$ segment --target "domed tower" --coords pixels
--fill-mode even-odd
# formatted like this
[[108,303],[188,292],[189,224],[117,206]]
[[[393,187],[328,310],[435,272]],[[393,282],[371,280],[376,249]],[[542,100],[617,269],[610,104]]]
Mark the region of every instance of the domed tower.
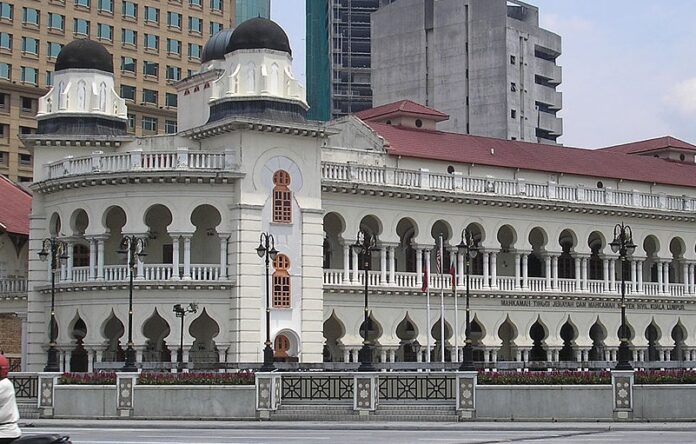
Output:
[[88,39],[80,39],[72,42],[63,47],[57,57],[55,65],[54,85],[47,94],[40,99],[37,116],[38,124],[37,134],[66,135],[125,135],[127,131],[127,112],[125,102],[114,90],[113,66],[113,57],[102,44]]
[[269,19],[255,18],[243,23],[233,30],[225,29],[212,36],[205,46],[203,52],[201,72],[176,84],[179,95],[179,109],[188,111],[179,113],[179,127],[181,131],[236,116],[248,118],[278,120],[292,122],[305,122],[308,107],[304,88],[292,75],[292,53],[287,35],[279,25]]

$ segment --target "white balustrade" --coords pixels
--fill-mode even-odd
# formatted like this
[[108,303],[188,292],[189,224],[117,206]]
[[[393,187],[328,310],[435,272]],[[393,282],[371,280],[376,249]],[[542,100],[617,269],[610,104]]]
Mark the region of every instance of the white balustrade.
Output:
[[19,293],[23,293],[27,291],[27,278],[8,278],[6,279],[0,279],[0,294]]
[[614,194],[614,204],[624,206],[631,206],[632,204],[632,192],[624,191],[615,191]]
[[603,280],[588,280],[587,283],[588,288],[588,292],[594,294],[599,294],[603,293],[604,289],[604,285]]
[[395,185],[398,186],[410,187],[421,188],[421,176],[419,172],[414,171],[400,170],[395,170]]
[[324,285],[339,285],[343,283],[343,277],[344,275],[343,270],[324,270],[323,274],[324,278],[323,279]]
[[532,198],[542,199],[546,199],[548,195],[548,186],[544,184],[537,184],[527,183],[525,186],[526,192],[526,196]]
[[641,207],[648,208],[659,208],[659,197],[658,195],[646,194],[641,194]]
[[109,265],[104,267],[104,280],[108,282],[121,281],[125,281],[129,279],[129,273],[128,266],[124,265]]
[[504,291],[513,291],[515,288],[515,277],[503,276],[497,276],[496,282],[499,290]]
[[542,292],[546,290],[546,278],[533,277],[529,277],[528,280],[529,290],[533,292]]
[[145,280],[156,281],[162,281],[171,279],[172,275],[172,266],[169,264],[145,264],[143,268],[143,276]]
[[201,264],[197,265],[191,264],[191,279],[194,281],[215,281],[219,279],[219,264]]
[[672,283],[670,284],[669,285],[669,294],[672,296],[684,296],[684,284],[678,283]]
[[651,296],[657,296],[660,292],[660,284],[658,283],[648,282],[644,282],[643,285],[643,290],[646,295]]
[[576,201],[576,188],[568,186],[557,186],[556,191],[556,195],[559,200],[572,201]]
[[481,193],[486,193],[486,179],[480,178],[472,178],[468,177],[464,179],[464,192]]
[[435,189],[446,190],[450,190],[454,189],[454,178],[452,175],[432,174],[429,175],[430,179],[430,188]]
[[73,267],[72,272],[72,281],[75,282],[84,282],[88,281],[89,277],[89,267],[85,266],[81,267]]
[[569,279],[561,278],[563,279],[558,279],[558,288],[557,290],[561,293],[572,293],[576,292],[576,283],[575,279]]
[[517,195],[517,182],[510,180],[496,180],[494,186],[495,193],[501,195],[512,196]]
[[605,194],[603,189],[586,189],[585,192],[586,201],[592,203],[604,203],[604,196]]

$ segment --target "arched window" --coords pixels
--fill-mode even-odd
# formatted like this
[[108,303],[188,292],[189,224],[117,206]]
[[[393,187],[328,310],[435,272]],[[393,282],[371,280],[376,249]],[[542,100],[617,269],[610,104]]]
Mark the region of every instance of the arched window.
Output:
[[272,302],[274,308],[291,308],[291,289],[290,276],[288,271],[290,264],[289,258],[283,254],[278,254],[273,262],[274,270],[272,278],[273,288],[273,298]]
[[278,223],[284,223],[288,224],[292,223],[292,193],[288,187],[291,181],[289,173],[283,170],[279,170],[274,173],[273,178],[274,189],[273,190],[273,222]]
[[288,352],[290,345],[290,341],[286,336],[282,335],[278,335],[275,339],[274,344],[274,358],[288,358]]

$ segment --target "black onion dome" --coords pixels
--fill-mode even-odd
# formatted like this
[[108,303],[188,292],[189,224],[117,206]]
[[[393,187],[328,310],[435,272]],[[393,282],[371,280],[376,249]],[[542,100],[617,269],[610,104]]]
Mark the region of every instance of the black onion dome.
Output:
[[239,25],[234,31],[228,44],[226,50],[227,53],[242,49],[268,49],[280,51],[292,54],[288,37],[284,30],[276,23],[270,20],[261,17],[248,20]]
[[233,28],[228,28],[217,32],[207,41],[203,48],[201,58],[201,63],[205,63],[214,60],[223,60],[227,51],[227,47],[228,45],[234,30]]
[[105,71],[113,74],[113,57],[103,45],[95,41],[87,39],[79,39],[71,42],[63,47],[56,58],[55,71],[71,69],[89,69]]

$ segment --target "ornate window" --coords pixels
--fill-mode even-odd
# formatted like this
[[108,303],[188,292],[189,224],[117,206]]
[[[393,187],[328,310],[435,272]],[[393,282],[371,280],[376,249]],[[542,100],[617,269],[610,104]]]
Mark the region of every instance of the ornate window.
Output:
[[290,264],[289,258],[283,254],[278,254],[273,262],[274,270],[272,278],[273,294],[272,304],[274,308],[290,308],[291,304],[291,289],[290,276],[288,271]]
[[292,223],[292,193],[288,187],[291,181],[289,173],[283,170],[279,170],[274,173],[273,178],[274,187],[273,192],[273,222],[278,223]]

